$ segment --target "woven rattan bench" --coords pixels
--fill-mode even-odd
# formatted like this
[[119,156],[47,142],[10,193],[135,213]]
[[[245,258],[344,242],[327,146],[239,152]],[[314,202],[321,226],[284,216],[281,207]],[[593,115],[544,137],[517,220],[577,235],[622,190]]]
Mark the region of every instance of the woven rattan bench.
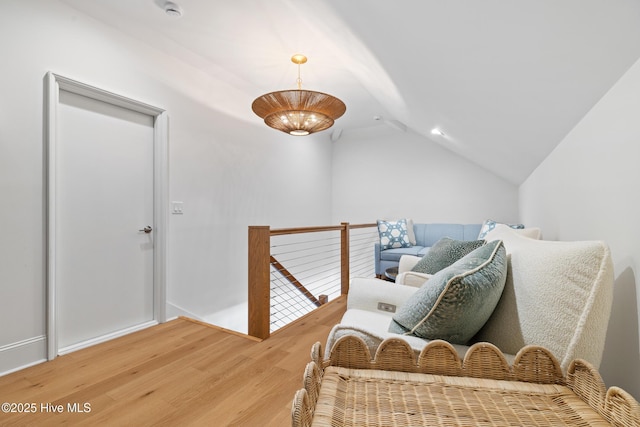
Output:
[[296,393],[292,408],[292,425],[296,427],[311,426],[584,426],[640,426],[640,405],[630,394],[617,387],[606,388],[597,370],[587,362],[575,359],[565,376],[553,355],[543,347],[530,346],[523,348],[510,366],[501,351],[491,344],[479,343],[471,347],[462,361],[451,345],[443,341],[431,341],[418,356],[403,340],[387,339],[379,346],[373,359],[365,343],[356,336],[344,336],[333,345],[329,360],[323,360],[320,342],[312,347],[312,360],[307,366],[304,377],[304,388]]

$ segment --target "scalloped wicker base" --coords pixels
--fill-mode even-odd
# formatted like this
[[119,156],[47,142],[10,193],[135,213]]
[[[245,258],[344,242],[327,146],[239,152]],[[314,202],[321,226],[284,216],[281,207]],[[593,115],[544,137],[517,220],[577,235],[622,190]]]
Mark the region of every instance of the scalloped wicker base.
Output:
[[451,345],[443,341],[434,341],[428,344],[417,359],[409,346],[403,340],[389,339],[381,344],[372,361],[365,343],[357,337],[347,336],[337,341],[328,360],[320,360],[322,352],[318,342],[312,349],[312,360],[305,371],[304,388],[297,393],[292,406],[292,422],[294,426],[553,426],[558,425],[581,426],[640,426],[640,406],[628,393],[614,386],[607,391],[598,372],[589,363],[579,360],[573,362],[565,378],[562,374],[557,361],[550,352],[540,347],[528,346],[519,352],[511,367],[503,355],[493,344],[481,343],[472,346],[462,362]]

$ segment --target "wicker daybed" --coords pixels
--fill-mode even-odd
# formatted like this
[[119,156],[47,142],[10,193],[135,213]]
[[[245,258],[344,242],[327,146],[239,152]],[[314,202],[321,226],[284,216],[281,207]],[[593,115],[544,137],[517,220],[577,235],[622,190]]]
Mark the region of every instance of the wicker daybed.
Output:
[[511,365],[496,346],[486,343],[477,343],[468,350],[462,361],[450,343],[439,340],[428,343],[417,358],[414,351],[405,341],[393,338],[382,341],[372,361],[370,350],[360,337],[345,336],[336,341],[327,360],[323,360],[321,345],[317,342],[312,349],[312,360],[307,366],[304,377],[304,388],[296,393],[292,408],[292,425],[296,427],[317,426],[568,426],[640,426],[640,406],[632,396],[618,387],[606,388],[597,370],[590,363],[577,359],[572,362],[565,376],[556,358],[546,349],[536,346],[528,346],[519,351]]

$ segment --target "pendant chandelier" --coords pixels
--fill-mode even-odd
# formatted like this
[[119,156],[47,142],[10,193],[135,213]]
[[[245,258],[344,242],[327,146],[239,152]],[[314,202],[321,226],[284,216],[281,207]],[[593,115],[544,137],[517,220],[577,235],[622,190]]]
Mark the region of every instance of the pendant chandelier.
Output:
[[339,99],[327,94],[314,91],[302,90],[302,81],[300,77],[300,65],[307,62],[305,55],[296,54],[290,60],[298,66],[297,90],[285,90],[268,93],[257,98],[252,104],[252,110],[270,127],[295,136],[302,136],[327,129],[333,125],[335,120],[342,116],[346,110],[345,104]]

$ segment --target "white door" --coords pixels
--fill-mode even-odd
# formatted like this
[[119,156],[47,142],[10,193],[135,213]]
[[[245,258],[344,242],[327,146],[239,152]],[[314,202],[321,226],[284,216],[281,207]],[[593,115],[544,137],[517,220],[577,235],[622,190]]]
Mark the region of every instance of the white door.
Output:
[[49,199],[50,229],[49,286],[54,286],[49,310],[56,329],[49,328],[50,338],[54,336],[55,348],[49,347],[50,357],[78,349],[156,323],[158,300],[154,283],[157,258],[154,252],[156,234],[154,157],[156,140],[155,115],[59,88],[55,110],[55,143],[49,147],[54,167],[49,172]]

